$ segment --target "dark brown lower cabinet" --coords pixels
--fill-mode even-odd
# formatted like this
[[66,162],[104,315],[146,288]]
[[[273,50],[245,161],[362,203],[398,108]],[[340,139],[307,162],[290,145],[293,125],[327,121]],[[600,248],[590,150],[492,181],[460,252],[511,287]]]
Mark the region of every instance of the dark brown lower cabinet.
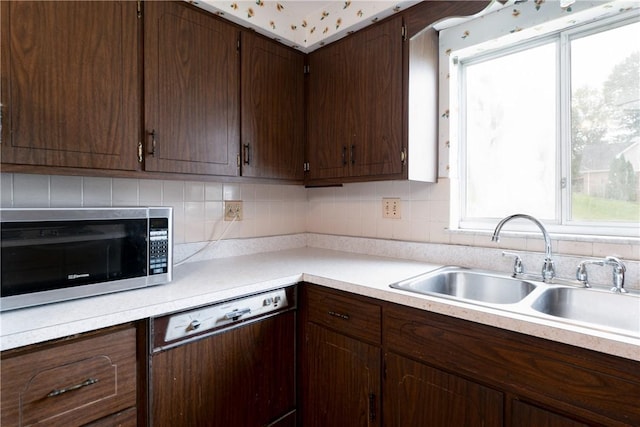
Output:
[[367,299],[355,297],[343,292],[331,291],[315,286],[303,286],[301,294],[301,366],[300,392],[302,405],[301,427],[360,427],[381,425],[381,350],[380,346],[381,308],[379,303],[370,303]]
[[[640,362],[634,361],[476,323],[412,308],[391,304],[383,306],[383,348],[385,352],[386,373],[383,417],[387,426],[454,426],[499,425],[519,427],[640,426]],[[423,419],[407,418],[406,411],[413,407]],[[428,404],[429,411],[417,409]],[[505,414],[502,420],[493,411]]]
[[640,362],[622,358],[452,317],[313,285],[305,285],[301,287],[300,321],[301,362],[300,403],[303,413],[300,426],[309,427],[375,426],[398,427],[533,427],[640,426]]
[[586,427],[590,425],[588,424],[574,420],[566,416],[558,414],[518,400],[513,400],[511,412],[511,427]]
[[393,353],[388,353],[385,358],[384,407],[385,426],[394,427],[425,427],[475,426],[494,427],[503,426],[503,394],[494,390]]
[[213,426],[262,427],[267,426],[289,427],[295,423],[295,414],[289,415],[295,408],[295,312],[290,311],[179,346],[154,355],[151,360],[151,425],[157,427],[196,426],[200,427]]
[[305,409],[303,426],[307,427],[340,426],[369,426],[378,425],[378,411],[380,392],[380,348],[313,324],[308,325],[306,346],[310,357],[306,362],[308,388],[305,394],[305,401],[310,403]]
[[136,325],[127,324],[49,342],[6,351],[1,354],[0,426],[58,426],[133,427],[137,425],[137,394],[138,370],[136,355]]

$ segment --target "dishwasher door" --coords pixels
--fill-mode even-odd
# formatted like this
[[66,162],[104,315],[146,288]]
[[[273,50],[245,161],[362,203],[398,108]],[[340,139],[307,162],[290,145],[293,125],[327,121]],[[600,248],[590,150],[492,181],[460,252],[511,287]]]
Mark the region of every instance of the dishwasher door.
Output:
[[[154,344],[150,356],[150,424],[155,427],[172,426],[244,426],[295,425],[296,392],[295,381],[295,289],[291,286],[285,293],[286,305],[280,297],[274,310],[257,314],[258,309],[252,308],[245,298],[203,308],[152,320],[152,339]],[[167,344],[165,337],[176,338],[169,329],[173,323],[186,331],[186,335]],[[261,294],[263,307],[276,302],[275,294]],[[223,326],[205,330],[201,328],[223,322]],[[212,313],[221,321],[207,321]]]

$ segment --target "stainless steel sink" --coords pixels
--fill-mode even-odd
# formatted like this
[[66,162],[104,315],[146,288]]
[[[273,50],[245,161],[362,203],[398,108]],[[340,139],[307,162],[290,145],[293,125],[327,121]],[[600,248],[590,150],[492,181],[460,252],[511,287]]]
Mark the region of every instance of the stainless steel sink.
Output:
[[640,335],[640,296],[625,294],[620,294],[592,289],[558,287],[545,290],[532,304],[531,308],[541,313],[570,320],[607,328],[613,328],[631,332],[635,335]]
[[397,289],[424,294],[482,303],[499,304],[510,304],[519,302],[534,290],[537,286],[532,283],[493,273],[448,266],[433,271],[416,277],[395,283],[389,286]]

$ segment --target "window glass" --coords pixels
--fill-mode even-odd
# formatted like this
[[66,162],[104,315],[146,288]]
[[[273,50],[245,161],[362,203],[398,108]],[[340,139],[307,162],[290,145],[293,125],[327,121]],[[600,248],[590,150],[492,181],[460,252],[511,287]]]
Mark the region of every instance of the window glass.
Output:
[[507,55],[467,65],[465,73],[466,90],[466,213],[468,217],[502,217],[514,212],[526,212],[541,218],[555,219],[556,185],[556,71],[556,43],[548,43],[543,45]]
[[564,31],[487,54],[460,59],[457,89],[460,96],[454,94],[460,104],[460,208],[459,225],[463,228],[492,228],[496,220],[517,212],[532,215],[552,226],[555,232],[637,236],[640,224],[640,46],[637,42],[640,31],[640,22],[636,20],[599,23]]
[[640,220],[640,206],[638,202],[640,159],[640,44],[636,42],[640,36],[640,22],[572,39],[571,46],[571,219],[578,221],[599,221],[612,222]]

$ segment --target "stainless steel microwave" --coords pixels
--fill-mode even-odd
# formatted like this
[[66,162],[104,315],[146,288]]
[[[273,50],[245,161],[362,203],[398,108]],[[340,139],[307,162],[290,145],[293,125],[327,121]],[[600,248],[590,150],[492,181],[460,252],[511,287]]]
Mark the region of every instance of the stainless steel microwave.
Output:
[[167,283],[172,280],[173,224],[171,207],[136,207],[132,208],[82,208],[74,209],[62,208],[0,209],[1,247],[0,312],[15,309]]

